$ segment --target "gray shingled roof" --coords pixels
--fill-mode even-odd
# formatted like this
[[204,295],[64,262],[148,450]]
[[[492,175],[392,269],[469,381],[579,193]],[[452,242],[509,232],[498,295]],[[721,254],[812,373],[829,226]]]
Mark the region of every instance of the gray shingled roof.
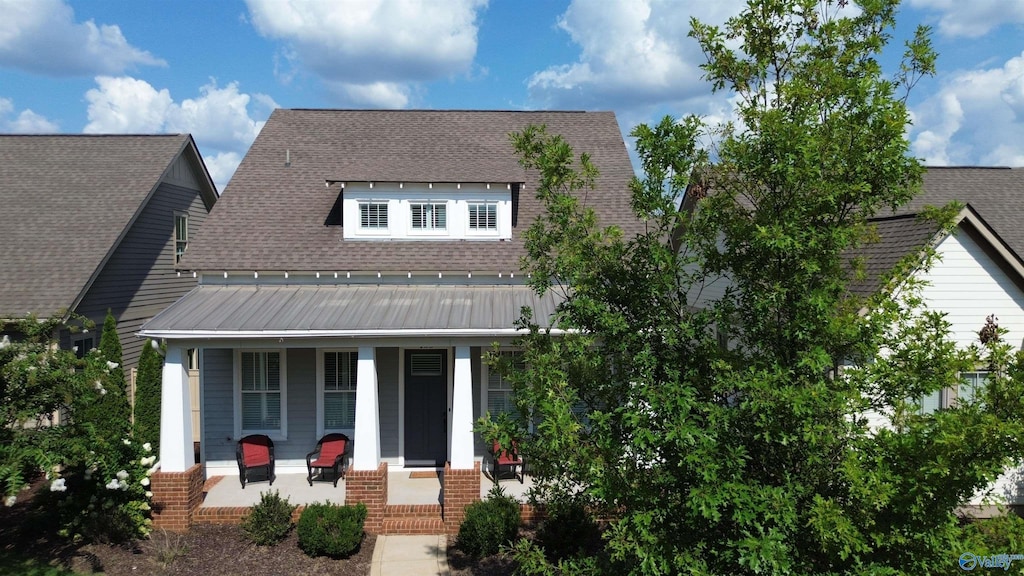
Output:
[[516,285],[489,286],[377,285],[201,285],[145,324],[142,334],[155,337],[169,337],[186,335],[235,337],[254,336],[265,337],[355,335],[400,335],[421,332],[428,333],[490,336],[510,333],[523,305],[531,307],[538,322],[545,327],[559,300],[554,290],[538,297],[528,286]]
[[[612,112],[415,111],[347,110],[277,110],[273,112],[191,245],[181,266],[198,270],[375,271],[518,271],[524,231],[541,211],[535,195],[537,177],[518,166],[507,135],[531,124],[546,124],[550,132],[563,135],[577,152],[588,152],[601,172],[597,190],[588,193],[587,200],[605,224],[618,224],[633,232],[640,226],[630,212],[628,183],[634,174],[618,124]],[[343,241],[341,227],[323,225],[338,195],[338,187],[325,188],[325,180],[396,182],[473,182],[526,183],[519,197],[517,224],[509,241]]]
[[878,288],[883,275],[890,271],[902,258],[914,252],[921,252],[928,243],[934,239],[938,230],[936,224],[916,218],[925,206],[941,207],[954,200],[966,205],[981,219],[980,225],[987,225],[1018,260],[1024,253],[1024,227],[1019,223],[1024,211],[1024,169],[973,167],[930,167],[925,172],[921,191],[912,201],[893,212],[886,211],[873,221],[877,226],[879,241],[862,248],[856,253],[865,259],[865,278],[850,283],[850,291],[865,297]]
[[1021,224],[1021,219],[1024,214],[1024,168],[946,167],[929,167],[925,173],[921,193],[910,202],[898,210],[898,214],[919,213],[924,206],[942,206],[953,200],[970,205],[974,210],[1008,246],[1018,256],[1024,255],[1024,228]]
[[915,214],[905,214],[900,216],[872,219],[878,235],[878,241],[866,245],[857,250],[855,256],[863,259],[864,275],[862,279],[851,281],[848,287],[849,291],[858,296],[867,297],[879,289],[884,278],[903,258],[911,254],[921,254],[926,246],[934,240],[939,228],[934,222],[922,219]]
[[21,318],[31,312],[42,318],[73,306],[172,162],[191,141],[190,135],[132,136],[42,135],[1,135],[0,140],[0,212],[4,217],[0,229],[0,318]]

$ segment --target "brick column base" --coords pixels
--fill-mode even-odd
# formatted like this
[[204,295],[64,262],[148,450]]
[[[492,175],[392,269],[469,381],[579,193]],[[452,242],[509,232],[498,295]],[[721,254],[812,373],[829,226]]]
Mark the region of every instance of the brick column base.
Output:
[[481,479],[480,462],[475,462],[473,469],[452,469],[449,461],[445,466],[443,480],[443,516],[446,532],[450,534],[457,534],[465,515],[465,508],[470,504],[480,499]]
[[152,496],[152,510],[153,528],[175,532],[185,532],[191,527],[192,515],[201,502],[205,475],[202,464],[197,464],[183,472],[166,472],[158,471],[150,476]]
[[383,527],[385,509],[387,502],[388,480],[388,466],[386,462],[381,462],[376,470],[348,470],[345,479],[345,504],[349,505],[361,502],[367,506],[367,517],[363,527],[366,532],[372,534],[380,534]]

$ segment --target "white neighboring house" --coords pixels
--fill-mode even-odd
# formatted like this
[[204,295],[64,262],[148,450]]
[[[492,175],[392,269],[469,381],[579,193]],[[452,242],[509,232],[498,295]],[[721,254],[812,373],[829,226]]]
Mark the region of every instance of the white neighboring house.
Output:
[[[957,345],[964,348],[979,343],[978,333],[990,314],[998,318],[998,325],[1008,331],[1003,338],[1017,350],[1024,346],[1024,229],[1017,223],[1024,212],[1024,169],[994,168],[929,168],[925,174],[922,191],[914,200],[893,213],[874,218],[880,240],[857,253],[865,260],[865,278],[850,285],[852,293],[865,296],[881,288],[880,280],[906,256],[923,252],[928,245],[933,246],[938,256],[930,270],[917,272],[915,277],[926,282],[921,294],[929,309],[943,311],[951,325],[952,336]],[[963,384],[922,399],[921,409],[929,411],[953,406],[958,396],[973,394],[973,387],[984,381],[985,373],[980,371],[963,374]],[[1024,465],[1007,471],[991,488],[990,497],[1012,505],[1024,505]],[[917,217],[925,206],[943,206],[952,200],[966,204],[955,220],[956,226],[952,233],[940,232],[935,224]],[[723,276],[702,286],[697,305],[719,299],[731,282]],[[886,419],[878,414],[868,417],[874,425],[885,425]],[[980,506],[986,499],[980,493],[968,504]],[[695,209],[697,203],[689,202],[690,209]]]

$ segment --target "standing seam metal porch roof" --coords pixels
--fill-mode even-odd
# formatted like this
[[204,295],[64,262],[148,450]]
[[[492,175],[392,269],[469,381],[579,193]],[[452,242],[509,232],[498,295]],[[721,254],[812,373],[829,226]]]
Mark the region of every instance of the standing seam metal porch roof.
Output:
[[478,334],[505,333],[512,330],[523,306],[531,306],[535,321],[545,327],[561,298],[552,290],[539,297],[529,286],[515,285],[492,286],[328,285],[248,285],[220,286],[207,285],[198,287],[144,325],[140,335],[156,337],[193,335],[207,337],[330,335],[336,333],[385,335],[389,332],[403,334],[413,331],[446,333],[461,332]]

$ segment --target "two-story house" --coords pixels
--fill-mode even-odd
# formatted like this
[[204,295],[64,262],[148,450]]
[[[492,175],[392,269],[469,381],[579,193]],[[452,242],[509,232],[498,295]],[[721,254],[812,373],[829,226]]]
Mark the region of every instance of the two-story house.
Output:
[[3,215],[0,244],[0,332],[14,321],[32,316],[39,318],[82,316],[96,322],[96,331],[72,333],[64,329],[58,336],[64,348],[77,347],[80,354],[99,345],[99,330],[109,309],[117,320],[125,368],[135,367],[144,342],[135,336],[142,324],[192,289],[196,279],[175,269],[217,198],[216,188],[190,134],[171,135],[0,135],[0,211]]
[[[628,234],[640,229],[630,210],[628,182],[634,174],[615,115],[605,112],[275,110],[256,140],[181,263],[199,277],[199,286],[142,327],[141,335],[166,340],[159,486],[196,485],[203,476],[236,475],[236,441],[251,433],[267,434],[275,443],[277,473],[306,472],[304,456],[325,432],[342,432],[353,438],[354,450],[347,486],[349,498],[365,489],[365,473],[380,481],[380,470],[445,466],[445,491],[453,489],[462,471],[470,494],[479,492],[479,465],[486,449],[472,431],[475,418],[508,408],[508,386],[495,374],[489,374],[482,356],[495,342],[511,345],[522,306],[529,306],[543,326],[558,304],[554,293],[539,296],[525,285],[520,260],[525,254],[523,233],[540,213],[536,173],[520,167],[508,136],[534,123],[563,136],[576,150],[588,152],[602,173],[585,199],[605,224],[619,224]],[[190,408],[184,375],[185,349],[200,349],[202,464],[192,466]]]

